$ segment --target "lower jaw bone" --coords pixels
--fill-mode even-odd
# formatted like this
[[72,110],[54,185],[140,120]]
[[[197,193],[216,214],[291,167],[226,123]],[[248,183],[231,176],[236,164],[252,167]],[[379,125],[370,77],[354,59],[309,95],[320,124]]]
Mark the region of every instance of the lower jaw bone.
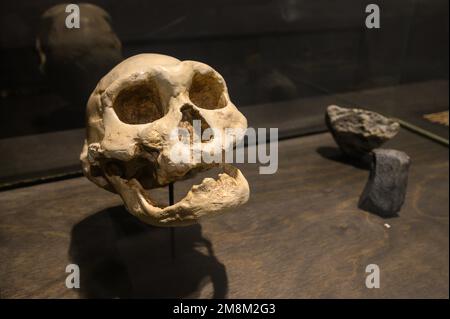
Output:
[[196,223],[202,217],[215,215],[236,207],[243,204],[248,201],[249,195],[249,186],[247,181],[240,170],[228,164],[223,164],[224,173],[219,174],[218,179],[206,178],[198,185],[194,185],[183,199],[173,205],[165,206],[157,203],[149,196],[139,182],[135,179],[125,180],[116,175],[107,175],[107,178],[124,201],[128,211],[146,223],[157,226],[186,226]]

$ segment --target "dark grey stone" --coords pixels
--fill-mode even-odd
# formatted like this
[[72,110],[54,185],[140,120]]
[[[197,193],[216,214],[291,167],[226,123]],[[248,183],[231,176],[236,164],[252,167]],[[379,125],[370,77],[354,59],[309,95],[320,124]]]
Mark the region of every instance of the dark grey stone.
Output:
[[374,213],[383,217],[392,217],[397,215],[401,208],[404,202],[407,187],[408,177],[408,172],[410,164],[410,157],[405,153],[400,151],[388,149],[375,149],[373,152],[373,159],[369,179],[361,196],[359,202],[359,208],[369,212]]
[[335,105],[330,105],[327,109],[325,119],[326,125],[331,132],[334,139],[344,153],[349,156],[358,159],[369,153],[374,149],[379,147],[385,142],[394,137],[399,132],[400,124],[392,120],[375,112],[355,108],[351,109],[347,108],[343,108]]

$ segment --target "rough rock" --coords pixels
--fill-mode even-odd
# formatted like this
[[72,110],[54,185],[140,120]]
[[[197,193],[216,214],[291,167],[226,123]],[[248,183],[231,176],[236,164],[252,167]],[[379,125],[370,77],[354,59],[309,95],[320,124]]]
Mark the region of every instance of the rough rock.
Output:
[[326,124],[332,134],[334,139],[342,151],[347,155],[355,158],[359,158],[369,153],[375,148],[379,148],[382,144],[395,136],[399,132],[400,124],[392,120],[375,112],[352,108],[344,108],[334,105],[330,105],[327,109],[325,118]]
[[359,201],[359,208],[384,217],[392,217],[397,215],[401,208],[404,202],[407,187],[408,177],[408,172],[410,164],[410,157],[405,153],[400,151],[389,149],[375,149],[373,152],[373,160],[369,178],[364,190]]

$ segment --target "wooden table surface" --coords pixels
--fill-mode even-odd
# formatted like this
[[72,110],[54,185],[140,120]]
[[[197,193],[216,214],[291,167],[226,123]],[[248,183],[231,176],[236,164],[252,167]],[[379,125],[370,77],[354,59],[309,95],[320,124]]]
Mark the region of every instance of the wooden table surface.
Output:
[[[356,204],[368,177],[368,172],[343,161],[329,133],[281,141],[279,145],[279,169],[275,175],[259,175],[257,164],[240,165],[251,186],[251,199],[245,206],[227,214],[204,220],[200,225],[176,229],[176,255],[173,261],[170,254],[169,229],[152,227],[142,224],[124,210],[119,197],[96,187],[84,178],[77,178],[7,191],[0,192],[0,293],[2,298],[154,297],[298,298],[449,298],[449,165],[447,148],[404,130],[385,147],[406,151],[412,157],[407,198],[398,218],[384,219],[358,209]],[[70,262],[79,265],[81,273],[81,289],[67,289],[65,268]],[[381,274],[380,289],[368,289],[365,285],[367,264],[378,264]],[[188,187],[186,181],[175,185],[178,197]],[[158,196],[166,196],[168,190],[159,190]]]

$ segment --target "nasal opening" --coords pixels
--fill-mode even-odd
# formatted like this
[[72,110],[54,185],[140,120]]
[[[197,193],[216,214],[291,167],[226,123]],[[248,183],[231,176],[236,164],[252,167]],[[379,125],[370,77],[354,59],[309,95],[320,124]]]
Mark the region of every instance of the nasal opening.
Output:
[[[194,135],[198,135],[198,126],[200,129],[200,134],[199,138],[200,138],[202,142],[207,142],[213,139],[213,134],[211,130],[209,130],[209,134],[204,135],[204,131],[211,128],[207,122],[202,116],[199,111],[195,109],[192,105],[188,104],[184,104],[180,110],[182,114],[182,118],[178,126],[180,128],[186,129],[189,133],[192,142]],[[195,131],[194,128],[194,123],[195,125]],[[181,139],[181,135],[179,138]]]

